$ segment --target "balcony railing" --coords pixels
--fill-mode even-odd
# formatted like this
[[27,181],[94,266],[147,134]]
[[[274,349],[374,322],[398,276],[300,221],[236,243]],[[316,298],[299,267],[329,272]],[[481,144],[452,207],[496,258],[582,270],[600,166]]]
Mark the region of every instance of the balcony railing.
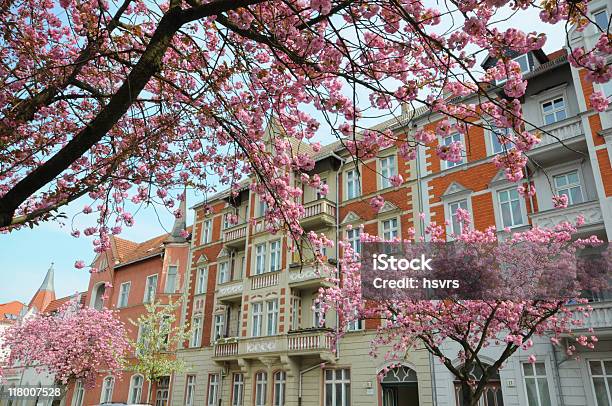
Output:
[[243,283],[242,280],[240,280],[229,282],[219,285],[217,291],[217,297],[220,299],[227,297],[239,295],[243,292]]
[[223,236],[223,242],[225,243],[241,239],[246,237],[247,225],[245,224],[241,224],[230,228],[224,231]]
[[308,265],[304,265],[301,267],[297,264],[292,264],[289,270],[288,276],[289,284],[302,284],[311,282],[320,281],[324,280],[332,276],[332,271],[331,273],[332,266],[330,265],[326,267],[320,266]]
[[582,215],[585,221],[584,226],[592,226],[603,222],[603,215],[598,201],[591,201],[569,206],[565,208],[558,208],[542,211],[531,215],[534,227],[535,226],[546,228],[550,228],[562,222],[576,223],[578,216]]
[[584,317],[583,312],[575,313],[575,318],[578,320],[582,320],[583,324],[579,329],[584,330],[592,328],[597,329],[607,328],[612,330],[612,301],[603,301],[601,302],[593,302],[588,304],[593,308],[592,312],[589,312],[589,317]]
[[251,289],[255,290],[278,285],[279,281],[279,272],[267,272],[265,273],[251,276]]
[[287,336],[287,347],[289,351],[301,351],[324,350],[332,350],[332,344],[331,337],[326,332],[316,331],[315,332],[291,334]]
[[215,343],[214,348],[214,357],[229,357],[238,355],[239,345],[237,338],[235,341],[227,342],[219,342]]
[[535,147],[539,147],[556,143],[584,134],[581,122],[579,117],[574,117],[543,127],[543,128],[547,133],[541,133],[541,141]]
[[335,218],[336,212],[335,205],[331,202],[325,199],[320,199],[315,201],[304,204],[304,215],[301,217],[304,219],[322,214],[325,214]]

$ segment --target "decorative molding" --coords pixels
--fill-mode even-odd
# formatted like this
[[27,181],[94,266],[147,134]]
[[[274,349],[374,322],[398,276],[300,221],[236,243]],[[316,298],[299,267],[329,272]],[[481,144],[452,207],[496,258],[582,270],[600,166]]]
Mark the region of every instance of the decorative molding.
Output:
[[457,195],[468,194],[472,192],[472,190],[465,187],[461,184],[459,182],[453,181],[447,188],[441,197],[444,199],[445,198],[454,197]]
[[510,183],[506,177],[504,169],[500,169],[490,182],[488,186],[494,186],[506,183]]
[[394,211],[398,211],[399,209],[396,205],[391,202],[387,201],[386,200],[384,204],[381,208],[378,213],[380,214]]
[[352,211],[350,211],[345,217],[340,224],[343,225],[357,222],[363,220],[357,214]]
[[224,246],[220,251],[218,255],[217,254],[217,258],[220,258],[229,257],[230,253],[228,249]]
[[241,294],[243,291],[243,285],[242,281],[237,282],[239,283],[235,283],[225,286],[221,286],[218,290],[218,297],[230,296],[231,295]]
[[208,259],[206,255],[205,254],[201,254],[198,259],[196,263],[199,264],[205,263],[208,262]]
[[277,345],[276,340],[271,341],[251,342],[246,342],[246,353],[254,353],[271,352],[276,351]]

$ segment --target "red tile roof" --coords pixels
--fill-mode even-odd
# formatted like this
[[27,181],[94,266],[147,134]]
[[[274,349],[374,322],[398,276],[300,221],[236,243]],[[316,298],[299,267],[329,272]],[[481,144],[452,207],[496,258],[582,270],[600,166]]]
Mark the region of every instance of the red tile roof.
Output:
[[17,301],[11,301],[11,302],[0,304],[0,323],[14,323],[16,317],[20,316],[21,312],[25,309],[26,305],[24,303]]
[[86,303],[87,292],[81,292],[74,295],[64,297],[56,299],[49,303],[49,305],[45,308],[44,313],[51,313],[57,311],[65,304],[74,299],[77,294],[81,297],[79,301],[82,306]]
[[[115,265],[118,266],[137,261],[161,253],[164,248],[164,243],[168,238],[170,234],[167,233],[148,240],[141,243],[138,243],[113,236],[112,238],[116,240],[115,243],[119,257],[118,259],[119,263]],[[185,230],[190,233],[193,227],[189,226]]]
[[567,55],[567,50],[564,48],[562,48],[547,55],[547,56],[550,62],[559,58]]

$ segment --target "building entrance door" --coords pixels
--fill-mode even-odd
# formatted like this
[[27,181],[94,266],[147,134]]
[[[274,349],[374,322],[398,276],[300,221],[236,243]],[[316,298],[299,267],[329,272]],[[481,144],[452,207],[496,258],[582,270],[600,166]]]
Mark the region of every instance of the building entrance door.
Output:
[[390,370],[386,375],[381,382],[383,398],[383,406],[419,406],[418,387],[418,382],[416,372],[410,368],[405,366],[401,366]]

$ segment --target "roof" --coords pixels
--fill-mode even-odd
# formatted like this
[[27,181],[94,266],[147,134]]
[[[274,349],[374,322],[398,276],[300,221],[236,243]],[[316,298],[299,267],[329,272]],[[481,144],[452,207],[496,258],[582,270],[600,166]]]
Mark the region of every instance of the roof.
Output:
[[74,295],[64,297],[53,300],[48,305],[44,310],[45,313],[51,313],[56,311],[60,309],[63,305],[67,303],[73,299],[78,295],[80,304],[84,305],[86,301],[86,292],[81,292]]
[[[162,253],[164,249],[164,244],[172,234],[166,233],[140,243],[138,243],[113,236],[110,238],[117,239],[117,247],[121,246],[121,255],[117,258],[119,262],[114,265],[117,266],[122,266],[148,258]],[[190,233],[193,227],[189,226],[184,229]]]
[[54,286],[54,272],[53,263],[52,263],[46,274],[44,279],[40,287],[31,300],[28,306],[31,309],[35,309],[38,311],[43,311],[48,305],[52,301],[56,299],[55,295]]
[[0,305],[0,323],[14,323],[15,321],[22,313],[25,310],[26,306],[25,304],[19,301],[13,301],[1,304]]

